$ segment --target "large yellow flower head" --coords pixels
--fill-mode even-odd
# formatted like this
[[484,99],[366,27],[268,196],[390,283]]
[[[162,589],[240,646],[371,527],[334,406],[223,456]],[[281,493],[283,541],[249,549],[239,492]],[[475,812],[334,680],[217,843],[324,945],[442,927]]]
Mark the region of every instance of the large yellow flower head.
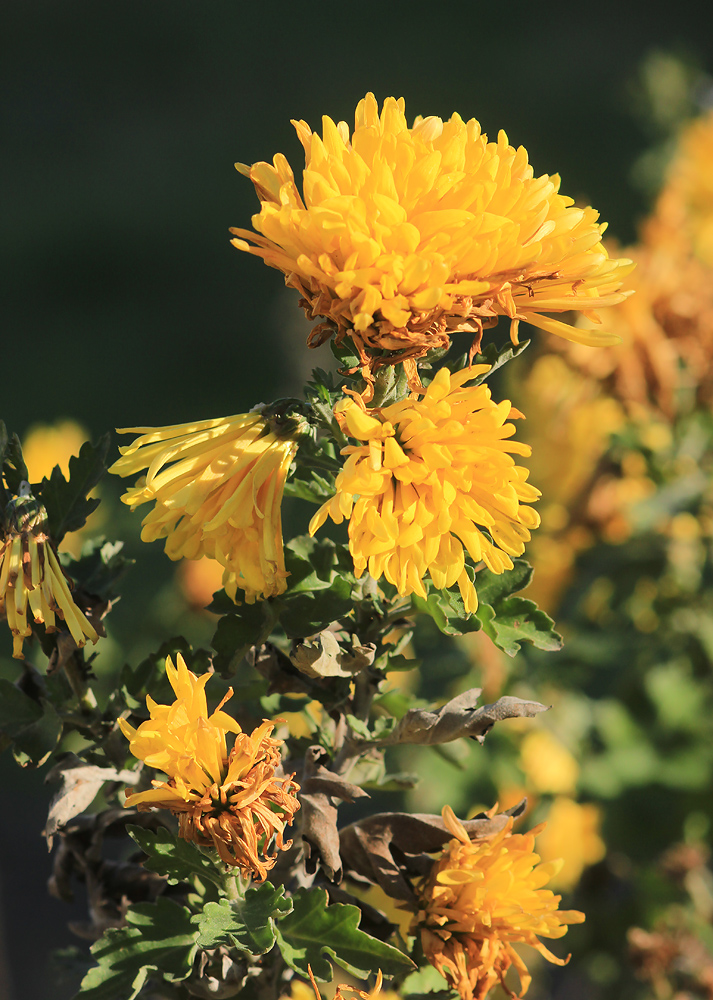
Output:
[[494,838],[472,842],[450,808],[443,809],[444,822],[454,838],[446,846],[429,874],[417,888],[420,908],[414,920],[413,931],[419,930],[425,955],[438,971],[446,977],[464,1000],[482,1000],[493,986],[502,982],[512,964],[520,976],[522,996],[527,992],[531,979],[524,961],[513,946],[519,943],[530,945],[551,962],[562,966],[567,961],[552,954],[538,938],[543,937],[554,939],[562,937],[570,924],[583,922],[584,916],[580,911],[558,911],[560,897],[544,887],[560,866],[559,862],[540,863],[540,858],[533,850],[535,837],[543,826],[521,835],[512,833],[512,820]]
[[272,161],[237,167],[252,180],[262,204],[252,221],[257,233],[233,228],[235,247],[255,254],[286,274],[286,282],[300,291],[308,317],[326,319],[309,337],[314,347],[335,332],[338,340],[349,333],[359,350],[365,377],[377,366],[407,360],[412,389],[418,382],[414,361],[432,348],[446,345],[451,332],[470,331],[477,348],[484,327],[493,326],[500,315],[510,319],[512,340],[516,341],[519,319],[571,340],[597,346],[617,341],[608,333],[580,330],[543,314],[579,311],[598,323],[595,309],[621,301],[620,283],[631,262],[610,259],[600,239],[605,228],[594,209],[575,207],[571,198],[559,194],[559,176],[535,177],[524,147],[513,148],[502,130],[496,142],[489,142],[475,119],[466,122],[456,113],[446,122],[436,117],[418,118],[409,129],[402,99],[387,98],[381,111],[371,92],[357,105],[354,131],[324,116],[321,139],[304,121],[293,122],[306,155],[302,194],[282,153]]
[[156,504],[143,521],[142,540],[166,539],[166,554],[174,560],[207,556],[217,560],[224,568],[223,585],[233,600],[240,586],[248,603],[285,592],[287,576],[282,545],[281,504],[285,481],[297,449],[297,432],[278,433],[260,412],[159,428],[129,428],[118,432],[141,434],[130,446],[120,449],[122,456],[109,470],[123,477],[148,469],[146,475],[121,498],[133,509],[149,501]]
[[56,616],[64,620],[77,646],[82,648],[88,639],[95,643],[98,639],[98,634],[73,599],[70,588],[47,532],[47,515],[43,506],[32,496],[28,483],[21,486],[20,495],[7,505],[4,527],[0,533],[0,615],[5,615],[13,635],[13,657],[23,659],[23,641],[33,633],[28,620],[28,608],[35,622],[44,625],[47,632],[57,631]]
[[[130,742],[131,754],[167,775],[167,781],[154,780],[152,790],[127,795],[125,807],[168,809],[178,817],[180,837],[216,849],[222,861],[262,880],[277,861],[277,850],[288,849],[292,843],[283,841],[284,828],[291,823],[299,805],[296,795],[299,787],[291,778],[276,778],[282,741],[269,737],[275,724],[265,720],[252,734],[244,733],[238,723],[221,708],[232,695],[232,688],[214,712],[208,715],[205,692],[209,672],[198,678],[188,668],[179,653],[175,669],[170,658],[166,659],[166,672],[177,699],[172,705],[160,705],[147,695],[150,718],[135,729],[125,719],[118,720],[122,731]],[[232,749],[227,750],[226,733],[236,735]]]
[[420,399],[411,397],[380,409],[365,410],[354,398],[339,402],[334,412],[348,435],[361,443],[342,450],[349,456],[336,481],[337,492],[314,516],[309,527],[312,535],[329,515],[336,523],[349,519],[349,545],[358,577],[367,569],[375,579],[383,575],[404,595],[427,596],[423,581],[427,573],[439,590],[458,583],[467,611],[477,610],[477,593],[465,565],[465,550],[475,563],[482,561],[496,574],[512,567],[511,555],[521,555],[531,530],[539,524],[538,514],[527,505],[538,498],[540,492],[526,482],[528,471],[516,465],[510,453],[529,455],[529,446],[508,440],[515,430],[508,418],[516,414],[508,400],[495,404],[486,385],[470,387],[464,384],[488,370],[488,365],[478,365],[453,374],[441,368]]

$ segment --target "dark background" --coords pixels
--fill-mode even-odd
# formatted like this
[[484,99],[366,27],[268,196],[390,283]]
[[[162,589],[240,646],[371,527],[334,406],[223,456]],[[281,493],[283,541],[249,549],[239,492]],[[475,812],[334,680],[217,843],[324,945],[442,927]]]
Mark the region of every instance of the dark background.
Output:
[[[18,0],[3,11],[3,99],[0,111],[7,153],[1,165],[6,212],[1,253],[6,286],[0,416],[21,435],[32,424],[71,415],[96,435],[113,426],[169,423],[244,411],[255,403],[297,391],[310,362],[326,364],[325,353],[308,359],[302,342],[306,327],[279,274],[228,245],[228,226],[247,226],[257,204],[251,184],[234,171],[233,161],[253,162],[283,151],[298,170],[302,153],[288,120],[301,117],[318,129],[322,113],[352,123],[355,104],[367,92],[405,97],[408,119],[420,114],[476,116],[492,138],[503,127],[515,145],[525,144],[536,172],[561,172],[563,192],[595,205],[620,241],[632,240],[647,199],[628,181],[633,164],[652,140],[632,113],[632,86],[642,59],[655,48],[681,52],[710,73],[713,69],[713,16],[709,3],[487,4],[461,0],[434,6],[366,1],[356,4],[250,4],[233,0],[86,0]],[[69,995],[49,971],[48,952],[73,940],[64,925],[69,909],[44,893],[50,864],[39,835],[49,796],[40,774],[22,774],[7,754],[0,763],[5,798],[0,829],[5,946],[15,1000],[60,1000]]]

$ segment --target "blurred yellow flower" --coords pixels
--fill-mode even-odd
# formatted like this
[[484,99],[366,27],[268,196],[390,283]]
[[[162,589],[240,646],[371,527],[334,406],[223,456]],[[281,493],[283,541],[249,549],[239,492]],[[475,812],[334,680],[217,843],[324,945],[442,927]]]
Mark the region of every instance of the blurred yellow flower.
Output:
[[23,455],[28,471],[29,482],[38,483],[44,478],[49,477],[55,465],[59,465],[66,478],[69,473],[69,459],[78,454],[81,447],[89,438],[88,432],[73,420],[63,420],[52,425],[46,424],[38,424],[30,427],[23,440],[22,447]]
[[514,966],[520,978],[522,996],[527,992],[531,977],[523,960],[512,945],[527,943],[552,963],[563,965],[568,960],[556,958],[538,938],[561,938],[570,924],[583,922],[584,916],[580,911],[558,911],[559,897],[543,887],[559,868],[558,862],[542,863],[533,850],[535,837],[543,827],[538,827],[524,835],[512,834],[512,818],[501,832],[486,840],[472,842],[450,808],[445,806],[442,817],[454,839],[448,842],[429,874],[417,887],[420,907],[412,926],[412,932],[420,931],[423,949],[427,958],[458,992],[463,1000],[482,1000],[493,986],[502,983],[510,966]]
[[295,433],[278,434],[259,412],[159,428],[129,428],[118,432],[141,434],[131,445],[120,449],[122,456],[109,470],[125,478],[147,468],[149,472],[121,498],[133,509],[148,501],[156,504],[143,521],[142,539],[147,542],[166,537],[166,552],[170,559],[212,557],[223,567],[223,586],[234,601],[239,586],[248,603],[285,592],[286,582],[281,523],[281,503],[286,477],[298,447]]
[[212,558],[205,556],[197,559],[189,559],[180,563],[177,570],[177,578],[180,589],[189,605],[197,609],[205,608],[211,601],[214,593],[222,588],[224,571],[222,566]]
[[519,416],[508,401],[493,403],[488,386],[465,387],[465,383],[489,369],[480,364],[451,375],[447,369],[440,369],[420,399],[412,397],[379,409],[367,410],[351,397],[338,403],[334,411],[345,433],[363,443],[343,449],[348,458],[336,481],[337,493],[313,516],[309,529],[312,535],[329,516],[337,523],[349,519],[349,543],[357,577],[367,569],[374,578],[385,576],[403,596],[413,593],[425,598],[424,577],[428,574],[437,589],[458,585],[468,612],[477,610],[477,594],[465,564],[465,552],[497,574],[512,567],[511,555],[519,556],[540,518],[528,504],[538,499],[539,491],[526,482],[528,471],[516,465],[509,452],[528,456],[530,447],[507,439],[514,433],[514,426],[506,422],[509,416]]
[[13,636],[13,658],[23,659],[23,641],[33,633],[28,620],[28,604],[34,622],[44,625],[47,632],[57,632],[56,616],[65,621],[71,635],[78,647],[83,647],[88,639],[96,643],[98,634],[73,599],[69,583],[60,565],[52,543],[47,533],[47,515],[45,509],[31,494],[29,484],[23,483],[19,495],[7,504],[4,523],[0,537],[0,614],[6,617]]
[[278,153],[271,164],[235,165],[253,182],[262,207],[251,221],[258,234],[235,228],[233,244],[285,273],[287,284],[297,288],[309,318],[325,317],[307,342],[316,347],[335,332],[338,340],[349,333],[359,352],[365,377],[378,366],[406,360],[411,388],[418,388],[415,360],[434,347],[445,346],[454,331],[470,332],[477,350],[483,331],[501,316],[509,318],[514,343],[520,319],[574,341],[597,346],[617,341],[609,333],[579,330],[545,314],[579,311],[597,323],[596,309],[622,301],[621,281],[632,265],[626,260],[610,259],[600,239],[605,228],[592,208],[576,208],[571,198],[559,194],[559,176],[535,178],[524,147],[511,147],[504,131],[491,143],[473,118],[466,122],[456,113],[446,122],[436,117],[419,118],[408,128],[403,99],[386,98],[381,112],[371,92],[357,105],[354,130],[325,116],[321,138],[303,121],[293,123],[306,152],[302,195],[286,158]]
[[[381,989],[383,978],[380,970],[377,975],[375,986],[373,990],[361,990],[358,986],[343,983],[339,985],[335,979],[323,989],[324,996],[333,1000],[379,1000],[399,1000],[399,995],[394,991]],[[299,980],[294,980],[290,985],[290,993],[281,995],[280,1000],[322,1000],[322,994],[312,973],[311,969],[308,965],[311,979],[311,987]]]
[[538,838],[538,851],[544,862],[556,859],[562,859],[562,867],[550,878],[553,889],[572,890],[578,883],[584,868],[601,861],[606,853],[606,846],[600,835],[601,809],[593,803],[580,804],[566,796],[558,796],[551,805],[545,828]]
[[538,792],[558,794],[574,792],[579,774],[579,767],[575,758],[564,745],[545,729],[537,729],[529,732],[524,738],[520,747],[520,764],[529,781]]
[[[221,708],[232,695],[232,688],[214,712],[209,716],[204,689],[211,674],[207,673],[198,678],[188,668],[179,653],[175,669],[170,658],[166,659],[166,673],[177,698],[171,706],[160,705],[147,695],[150,718],[135,729],[124,718],[119,720],[120,729],[130,742],[130,753],[168,776],[168,781],[154,780],[152,790],[127,794],[125,807],[168,809],[178,817],[180,837],[216,849],[222,861],[262,880],[277,861],[277,851],[290,848],[291,842],[283,842],[284,827],[291,824],[299,805],[296,795],[299,787],[290,777],[276,778],[282,741],[269,738],[275,724],[265,720],[252,734],[244,733],[238,723]],[[226,733],[235,734],[233,749],[227,750]]]

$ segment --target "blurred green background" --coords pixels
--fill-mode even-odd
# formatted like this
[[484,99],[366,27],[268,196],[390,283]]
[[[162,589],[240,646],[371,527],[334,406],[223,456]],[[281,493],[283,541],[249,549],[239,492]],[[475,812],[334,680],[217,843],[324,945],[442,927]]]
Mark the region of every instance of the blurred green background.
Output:
[[[95,436],[116,425],[163,424],[244,411],[257,402],[297,392],[311,364],[327,364],[327,348],[307,358],[303,335],[308,329],[280,275],[229,246],[228,226],[247,226],[257,203],[251,185],[234,171],[234,160],[251,162],[284,152],[297,169],[301,148],[288,121],[300,117],[317,129],[322,114],[351,122],[356,102],[371,89],[381,101],[386,95],[405,96],[407,113],[475,116],[492,137],[503,127],[514,145],[524,144],[537,173],[560,172],[563,193],[588,202],[610,223],[610,233],[625,243],[635,237],[636,223],[648,206],[641,155],[666,140],[666,108],[686,104],[676,79],[657,78],[663,110],[656,121],[642,118],[637,83],[645,58],[657,49],[681,54],[693,76],[713,72],[713,12],[709,3],[485,4],[463,0],[428,7],[399,3],[249,5],[235,0],[123,0],[121,3],[27,0],[6,8],[1,112],[8,151],[1,168],[7,204],[2,253],[7,290],[1,415],[21,436],[33,424],[71,415]],[[50,864],[40,834],[49,795],[40,774],[22,774],[8,754],[0,758],[6,805],[0,830],[5,961],[10,963],[14,1000],[59,1000],[71,994],[55,981],[47,955],[72,941],[67,906],[46,897]],[[131,576],[132,602],[118,611],[117,632],[128,636],[145,599],[160,593],[174,570],[155,545]],[[138,522],[121,518],[119,534],[126,529],[130,552],[136,554]]]

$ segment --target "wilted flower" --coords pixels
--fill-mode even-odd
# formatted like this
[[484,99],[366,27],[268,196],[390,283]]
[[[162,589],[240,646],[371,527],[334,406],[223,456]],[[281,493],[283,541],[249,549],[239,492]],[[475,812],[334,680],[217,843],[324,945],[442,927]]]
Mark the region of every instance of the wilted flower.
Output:
[[223,585],[233,600],[240,586],[248,603],[285,592],[286,582],[281,523],[281,502],[285,481],[298,446],[299,427],[288,421],[283,433],[272,428],[267,418],[259,412],[159,428],[129,428],[118,432],[141,434],[130,446],[120,449],[122,456],[109,470],[123,477],[148,469],[147,474],[121,498],[133,509],[148,501],[156,503],[152,511],[143,519],[142,539],[147,542],[166,537],[166,552],[170,559],[212,557],[224,567]]
[[21,659],[24,639],[33,633],[28,620],[28,605],[35,622],[44,625],[47,632],[57,631],[56,616],[65,621],[71,635],[78,647],[83,647],[88,639],[96,643],[98,634],[74,601],[70,588],[47,532],[47,514],[43,506],[32,496],[28,483],[22,483],[19,495],[7,504],[4,524],[0,538],[0,613],[6,616],[13,635],[13,657]]
[[576,886],[585,868],[602,860],[606,853],[606,846],[600,835],[601,821],[601,809],[594,803],[578,803],[568,796],[557,796],[550,807],[546,826],[538,840],[538,850],[544,861],[561,859],[561,868],[552,876],[551,883],[556,889],[571,890]]
[[526,504],[536,500],[540,492],[526,482],[528,471],[516,465],[509,452],[529,456],[530,447],[507,439],[515,432],[507,417],[519,416],[508,401],[493,403],[487,385],[468,387],[464,384],[489,369],[483,364],[453,374],[441,368],[420,399],[410,398],[379,409],[365,410],[354,398],[341,401],[334,410],[346,434],[363,443],[342,449],[349,456],[336,481],[337,492],[313,517],[309,528],[312,535],[329,515],[336,523],[349,519],[349,545],[358,577],[367,569],[375,579],[383,575],[403,595],[427,596],[423,580],[427,573],[438,589],[458,584],[468,612],[477,610],[477,594],[465,562],[465,549],[475,563],[481,560],[496,574],[512,567],[511,555],[520,555],[539,521],[537,513]]
[[[125,719],[118,720],[122,731],[130,742],[131,754],[168,776],[168,781],[154,780],[152,790],[127,795],[125,807],[168,809],[178,816],[180,837],[216,849],[222,861],[262,880],[277,861],[277,851],[291,847],[282,837],[299,806],[296,794],[299,786],[291,778],[276,778],[282,741],[269,738],[275,724],[265,720],[252,734],[244,733],[238,723],[221,708],[232,695],[231,688],[214,713],[208,716],[205,689],[210,673],[195,677],[179,653],[175,669],[170,658],[166,659],[166,672],[177,699],[172,705],[160,705],[147,695],[150,718],[135,729]],[[228,752],[225,734],[235,734],[234,746]]]
[[511,320],[511,337],[515,343],[520,319],[574,341],[597,346],[617,341],[608,333],[580,330],[543,314],[579,311],[597,323],[596,309],[622,300],[619,288],[631,262],[609,258],[600,238],[605,228],[592,208],[576,208],[571,198],[559,194],[559,176],[535,178],[524,147],[511,147],[504,131],[490,144],[475,119],[465,122],[455,113],[447,123],[436,117],[417,118],[412,128],[407,126],[403,99],[386,98],[381,113],[371,92],[357,105],[353,135],[346,124],[323,117],[323,137],[313,134],[305,121],[293,122],[306,154],[302,196],[286,158],[278,153],[271,164],[237,165],[252,181],[263,205],[252,221],[259,235],[236,228],[234,246],[256,255],[286,274],[286,282],[300,291],[308,317],[327,319],[311,335],[309,344],[316,347],[336,331],[337,341],[349,333],[359,352],[365,377],[378,366],[406,360],[411,388],[419,386],[414,361],[433,348],[445,346],[451,332],[470,331],[477,349],[483,331],[503,315]]
[[419,930],[425,955],[438,971],[446,977],[464,1000],[482,1000],[494,985],[502,982],[511,964],[517,969],[521,983],[521,995],[525,994],[531,981],[526,965],[513,946],[518,943],[530,945],[551,962],[562,966],[567,961],[552,954],[538,938],[562,938],[570,924],[583,922],[584,916],[580,911],[558,911],[559,897],[543,887],[560,866],[556,861],[543,864],[533,850],[535,837],[542,827],[537,827],[524,835],[512,834],[512,819],[503,830],[491,838],[472,842],[450,808],[444,807],[443,818],[454,839],[448,842],[429,874],[417,888],[420,908],[413,925],[413,932]]

